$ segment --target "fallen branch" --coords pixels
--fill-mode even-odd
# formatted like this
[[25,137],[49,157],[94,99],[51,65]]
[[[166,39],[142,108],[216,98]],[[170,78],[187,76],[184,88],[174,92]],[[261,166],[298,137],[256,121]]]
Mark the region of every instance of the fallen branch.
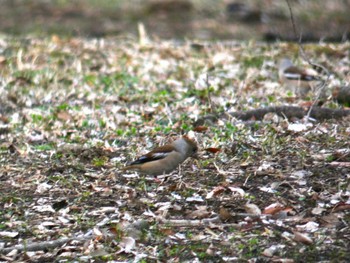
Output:
[[[201,220],[197,220],[175,219],[167,219],[159,218],[157,219],[158,223],[171,226],[178,227],[208,227],[212,227],[210,226],[216,227],[220,226],[223,227],[228,225],[234,227],[239,228],[243,227],[239,224],[222,224],[222,221],[219,216],[216,217],[203,219]],[[246,213],[233,213],[232,212],[231,217],[235,217],[237,216],[244,217],[259,218],[263,216],[264,217],[269,216],[271,215],[258,215]]]
[[275,113],[281,117],[285,117],[289,120],[294,119],[292,118],[302,119],[310,113],[310,117],[320,121],[330,119],[339,119],[350,115],[350,110],[340,109],[335,109],[316,107],[306,107],[306,108],[295,106],[272,106],[270,107],[262,108],[246,111],[240,111],[229,113],[224,113],[220,115],[216,116],[212,114],[202,117],[195,122],[194,126],[207,125],[216,122],[219,118],[223,119],[227,119],[228,115],[235,118],[245,121],[252,120],[262,120],[266,114],[271,113]]
[[235,117],[242,120],[249,120],[254,119],[259,120],[263,119],[264,115],[268,113],[275,113],[281,116],[285,116],[289,119],[296,118],[301,119],[305,116],[310,112],[310,117],[318,120],[333,119],[338,119],[350,115],[350,110],[336,109],[325,108],[317,107],[306,108],[294,106],[273,106],[271,107],[261,108],[244,112],[235,112],[231,113],[231,116]]
[[83,243],[88,240],[91,239],[91,236],[84,236],[82,237],[64,238],[56,240],[51,241],[47,241],[37,242],[26,244],[17,245],[10,247],[0,249],[0,254],[6,254],[12,251],[13,250],[17,250],[18,252],[27,251],[37,251],[51,249],[62,246],[67,243],[70,242],[74,241],[78,243],[79,244]]

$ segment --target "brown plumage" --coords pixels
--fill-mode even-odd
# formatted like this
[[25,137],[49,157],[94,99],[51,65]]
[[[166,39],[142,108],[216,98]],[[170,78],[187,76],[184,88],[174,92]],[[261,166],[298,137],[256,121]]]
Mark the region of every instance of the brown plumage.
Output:
[[303,69],[296,66],[292,63],[292,61],[286,58],[284,58],[279,61],[279,72],[278,72],[280,80],[285,84],[286,88],[293,91],[297,96],[303,96],[307,95],[309,91],[314,91],[315,86],[316,88],[317,81],[320,81],[320,78],[316,75],[317,73],[310,69]]
[[158,175],[170,173],[174,170],[183,162],[189,157],[198,157],[196,156],[198,149],[197,144],[186,136],[181,137],[170,144],[166,145],[156,148],[150,152],[140,157],[126,166],[121,170],[135,170],[142,173],[153,175]]

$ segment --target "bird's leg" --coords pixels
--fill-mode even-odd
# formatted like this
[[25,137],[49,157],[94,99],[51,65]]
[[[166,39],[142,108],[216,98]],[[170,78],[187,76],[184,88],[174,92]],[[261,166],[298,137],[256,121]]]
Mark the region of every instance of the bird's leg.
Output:
[[163,174],[155,178],[157,178],[157,181],[160,185],[164,183],[170,175],[165,173],[165,171]]

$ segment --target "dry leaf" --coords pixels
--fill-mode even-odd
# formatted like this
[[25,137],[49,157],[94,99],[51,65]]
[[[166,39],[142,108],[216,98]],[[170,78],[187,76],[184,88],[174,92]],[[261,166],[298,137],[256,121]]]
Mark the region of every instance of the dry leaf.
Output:
[[188,217],[192,219],[201,219],[209,217],[210,213],[211,214],[208,210],[207,212],[207,206],[199,206],[198,209],[193,211],[188,214]]
[[219,148],[209,147],[211,148],[206,148],[205,151],[212,153],[216,153],[221,151],[221,149]]
[[226,209],[223,207],[221,207],[219,211],[219,216],[222,221],[226,221],[232,218],[232,216],[230,212]]
[[38,185],[36,190],[35,193],[44,194],[42,193],[46,192],[52,188],[52,185],[50,185],[45,182],[46,183],[42,183]]
[[312,128],[312,124],[294,123],[290,123],[288,126],[288,130],[291,131],[295,132],[296,133],[308,130],[311,126]]
[[245,211],[250,214],[255,215],[261,215],[261,211],[260,209],[257,205],[253,204],[245,204],[244,207]]
[[226,187],[234,193],[237,193],[241,196],[239,197],[243,197],[245,196],[245,192],[242,188],[231,186]]
[[317,207],[315,208],[313,208],[311,212],[313,215],[320,215],[325,211],[327,210],[325,208]]
[[264,209],[263,214],[269,214],[273,215],[283,210],[284,206],[282,204],[278,203],[275,203],[270,205]]
[[193,131],[200,133],[202,133],[208,130],[208,127],[206,126],[198,126],[194,128]]
[[309,245],[313,243],[313,240],[306,234],[305,234],[298,232],[294,232],[294,240],[300,242],[304,244]]
[[297,225],[296,227],[298,230],[299,231],[314,232],[318,230],[319,228],[319,224],[315,222],[311,221],[303,225]]
[[332,211],[335,212],[343,211],[346,210],[350,210],[350,203],[340,202],[338,202],[335,206]]
[[220,194],[226,190],[226,188],[222,186],[219,186],[215,187],[212,191],[207,194],[206,198],[209,199]]
[[120,247],[124,249],[122,250],[126,253],[128,253],[132,252],[132,251],[135,247],[136,246],[136,242],[134,238],[130,237],[123,237],[121,242],[119,244]]
[[66,111],[60,111],[57,113],[57,117],[59,120],[68,121],[72,119],[72,116]]
[[174,235],[174,233],[173,229],[169,228],[160,228],[159,231],[163,234],[167,236]]
[[19,232],[2,231],[1,231],[0,232],[0,236],[3,237],[7,237],[14,238],[14,237],[18,236]]

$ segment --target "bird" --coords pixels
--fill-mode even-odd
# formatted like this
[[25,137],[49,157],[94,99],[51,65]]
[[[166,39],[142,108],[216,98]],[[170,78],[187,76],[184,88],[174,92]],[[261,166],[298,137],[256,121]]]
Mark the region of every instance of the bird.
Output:
[[291,60],[287,58],[282,58],[278,64],[278,72],[280,81],[285,84],[286,88],[287,88],[294,92],[295,95],[302,97],[306,96],[309,92],[314,90],[316,86],[317,82],[321,80],[317,75],[317,72],[311,69],[305,69],[295,66]]
[[154,176],[158,175],[167,174],[174,170],[183,162],[189,157],[197,159],[198,157],[197,153],[198,151],[198,147],[195,141],[194,141],[185,135],[173,141],[171,144],[161,146],[152,150],[152,151],[146,154],[141,156],[134,161],[133,161],[122,168],[123,171],[130,170],[134,170],[143,174],[154,175]]

